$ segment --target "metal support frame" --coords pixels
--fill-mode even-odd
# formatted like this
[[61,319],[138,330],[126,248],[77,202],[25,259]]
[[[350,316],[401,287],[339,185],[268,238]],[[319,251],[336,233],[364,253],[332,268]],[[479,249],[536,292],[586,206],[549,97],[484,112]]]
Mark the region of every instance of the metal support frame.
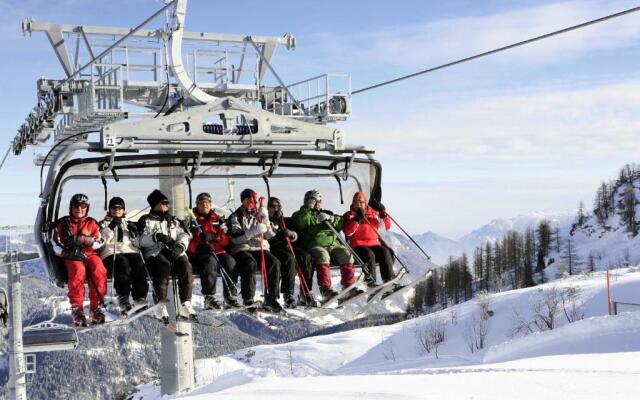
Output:
[[20,264],[16,259],[16,253],[11,252],[10,255],[12,262],[7,265],[7,276],[8,282],[10,331],[9,338],[10,349],[9,352],[9,399],[14,400],[26,400],[26,375],[23,344],[22,331],[23,326],[22,315]]

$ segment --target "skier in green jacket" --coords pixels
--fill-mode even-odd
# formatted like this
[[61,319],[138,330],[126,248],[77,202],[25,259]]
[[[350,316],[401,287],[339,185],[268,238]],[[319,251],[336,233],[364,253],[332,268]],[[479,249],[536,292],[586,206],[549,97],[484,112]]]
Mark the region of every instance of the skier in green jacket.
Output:
[[[292,219],[298,229],[299,238],[298,242],[301,247],[311,253],[317,272],[318,284],[322,295],[325,300],[338,294],[331,286],[330,262],[332,258],[340,266],[341,282],[343,289],[353,284],[355,280],[353,258],[348,249],[344,247],[334,233],[326,224],[331,224],[336,231],[340,231],[343,226],[343,217],[322,208],[322,196],[320,192],[314,189],[305,193],[303,206],[292,215]],[[361,290],[353,288],[354,292]]]

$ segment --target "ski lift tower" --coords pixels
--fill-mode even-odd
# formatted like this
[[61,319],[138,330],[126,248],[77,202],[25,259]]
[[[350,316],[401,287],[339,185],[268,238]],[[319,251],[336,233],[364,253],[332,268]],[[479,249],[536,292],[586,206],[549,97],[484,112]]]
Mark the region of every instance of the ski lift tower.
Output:
[[[106,200],[107,182],[136,177],[122,173],[129,168],[157,167],[161,189],[171,193],[174,214],[182,218],[185,202],[185,180],[188,185],[202,165],[226,165],[246,159],[265,170],[258,175],[267,181],[289,156],[290,166],[297,162],[307,162],[307,167],[323,167],[328,177],[347,180],[351,165],[358,161],[380,167],[371,156],[373,152],[360,147],[347,148],[343,131],[325,124],[348,119],[351,107],[351,81],[347,74],[324,74],[292,84],[285,84],[270,63],[277,46],[295,49],[296,38],[288,33],[280,37],[184,31],[187,0],[166,0],[164,6],[136,27],[126,28],[44,23],[28,20],[22,23],[23,34],[44,32],[49,40],[66,76],[61,79],[39,79],[37,83],[38,102],[12,141],[13,153],[18,155],[28,146],[46,150],[44,154],[34,152],[35,166],[49,168],[41,187],[41,202],[35,225],[35,236],[52,281],[62,286],[66,280],[64,269],[48,244],[53,223],[58,216],[62,186],[70,178],[102,180]],[[193,355],[190,323],[178,322],[178,330],[190,334],[179,338],[163,329],[161,382],[163,394],[176,394],[194,387]],[[355,154],[365,154],[368,160],[354,160]],[[80,154],[98,154],[93,158],[78,158]],[[271,86],[264,83],[267,75],[271,77]],[[376,194],[380,197],[378,172]]]

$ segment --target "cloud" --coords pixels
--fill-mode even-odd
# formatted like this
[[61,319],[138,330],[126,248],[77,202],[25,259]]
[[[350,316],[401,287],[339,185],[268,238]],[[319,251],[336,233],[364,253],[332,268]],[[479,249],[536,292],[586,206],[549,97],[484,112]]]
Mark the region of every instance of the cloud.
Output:
[[[314,51],[327,58],[337,57],[357,65],[384,65],[390,67],[405,67],[428,66],[485,51],[543,34],[631,7],[629,1],[573,1],[502,11],[487,15],[467,16],[431,20],[404,26],[396,25],[363,32],[357,32],[348,36],[329,33],[320,33],[311,41],[316,43]],[[526,50],[516,49],[494,57],[494,61],[509,63],[513,62],[542,63],[553,61],[560,56],[564,59],[601,49],[616,48],[635,44],[640,28],[634,15],[629,15],[562,35],[550,40],[546,40],[527,46]]]
[[377,112],[369,113],[365,111],[351,127],[348,137],[354,143],[366,138],[368,146],[382,150],[381,154],[389,156],[399,155],[417,159],[427,159],[431,157],[454,157],[493,161],[534,160],[538,159],[568,161],[584,158],[614,157],[629,153],[640,145],[640,120],[636,117],[640,111],[640,81],[633,80],[615,83],[607,83],[584,88],[524,88],[517,94],[506,95],[488,94],[483,97],[441,105],[406,105],[403,118],[392,122]]

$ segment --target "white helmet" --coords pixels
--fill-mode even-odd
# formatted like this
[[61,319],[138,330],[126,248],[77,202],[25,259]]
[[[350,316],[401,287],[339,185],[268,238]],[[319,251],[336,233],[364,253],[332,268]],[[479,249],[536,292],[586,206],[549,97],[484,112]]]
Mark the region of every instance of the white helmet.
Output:
[[322,195],[319,190],[315,189],[308,191],[305,193],[304,200],[304,204],[310,207],[314,206],[316,202],[321,202],[322,200]]

